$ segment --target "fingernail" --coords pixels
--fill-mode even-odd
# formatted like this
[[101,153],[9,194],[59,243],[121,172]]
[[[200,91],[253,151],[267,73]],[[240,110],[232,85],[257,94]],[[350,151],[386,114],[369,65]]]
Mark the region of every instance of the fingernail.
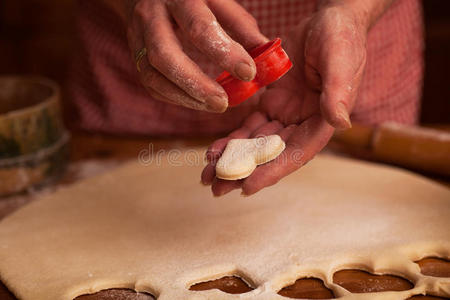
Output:
[[225,111],[227,109],[228,105],[228,97],[220,96],[212,96],[206,105],[208,110],[221,113]]
[[251,81],[255,77],[256,73],[255,67],[249,64],[241,62],[236,65],[235,70],[236,75],[242,80],[247,81]]
[[346,106],[341,102],[337,104],[337,114],[342,121],[344,122],[345,126],[343,129],[348,129],[352,127],[352,126],[348,112]]

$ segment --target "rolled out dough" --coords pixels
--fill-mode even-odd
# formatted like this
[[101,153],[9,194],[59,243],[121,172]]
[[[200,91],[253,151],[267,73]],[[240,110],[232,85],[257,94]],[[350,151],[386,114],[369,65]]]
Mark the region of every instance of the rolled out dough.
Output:
[[[411,295],[426,293],[450,297],[450,279],[424,276],[414,261],[427,256],[450,257],[450,190],[409,172],[341,158],[319,156],[301,170],[250,198],[242,198],[237,191],[221,198],[213,198],[209,189],[196,183],[202,168],[188,163],[181,166],[172,166],[166,161],[148,166],[132,163],[107,174],[81,182],[39,199],[0,222],[0,277],[17,297],[24,300],[72,299],[79,295],[104,289],[121,287],[150,292],[161,300],[188,299],[288,299],[276,294],[279,290],[303,277],[318,277],[342,299],[404,299]],[[333,272],[347,268],[357,268],[381,274],[386,273],[402,276],[416,285],[409,291],[360,294],[352,294],[332,282]],[[241,276],[256,289],[241,295],[226,294],[218,290],[189,291],[192,284],[233,274]]]

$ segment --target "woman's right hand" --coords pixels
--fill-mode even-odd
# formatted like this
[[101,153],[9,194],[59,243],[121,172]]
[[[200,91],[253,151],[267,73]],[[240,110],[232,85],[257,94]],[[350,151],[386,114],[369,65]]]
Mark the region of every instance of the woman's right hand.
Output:
[[159,100],[198,110],[213,112],[224,112],[228,105],[228,98],[222,87],[202,71],[199,66],[186,55],[175,33],[178,27],[190,42],[213,62],[239,79],[249,81],[253,79],[256,73],[256,68],[253,60],[245,49],[251,48],[268,41],[260,32],[254,18],[242,7],[233,0],[121,0],[128,13],[126,17],[128,42],[134,59],[142,49],[146,47],[146,54],[136,61],[142,83],[152,97]]

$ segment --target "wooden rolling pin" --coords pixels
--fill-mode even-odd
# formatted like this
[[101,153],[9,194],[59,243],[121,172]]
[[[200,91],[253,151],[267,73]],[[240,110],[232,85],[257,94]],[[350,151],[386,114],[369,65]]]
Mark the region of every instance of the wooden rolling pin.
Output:
[[450,132],[448,131],[419,127],[410,126],[389,122],[374,128],[355,124],[352,129],[336,133],[333,139],[333,141],[343,145],[352,152],[359,151],[366,153],[372,158],[378,161],[386,162],[413,169],[448,176],[450,176]]

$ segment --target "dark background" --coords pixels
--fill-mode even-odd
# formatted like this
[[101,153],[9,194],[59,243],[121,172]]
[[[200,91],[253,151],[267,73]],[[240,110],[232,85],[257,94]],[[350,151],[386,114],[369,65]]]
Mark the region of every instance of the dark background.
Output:
[[[0,0],[0,74],[41,74],[52,78],[59,82],[63,81],[71,51],[75,48],[74,38],[75,0]],[[426,67],[421,119],[421,123],[450,123],[450,1],[446,0],[423,0],[426,29],[426,48],[425,59]]]

